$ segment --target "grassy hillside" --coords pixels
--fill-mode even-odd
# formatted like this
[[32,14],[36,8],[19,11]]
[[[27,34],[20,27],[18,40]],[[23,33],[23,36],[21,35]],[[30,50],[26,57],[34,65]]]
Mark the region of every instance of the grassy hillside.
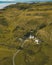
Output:
[[[18,49],[22,49],[21,52],[18,53],[15,59],[15,64],[18,65],[52,65],[52,1],[51,3],[49,2],[45,3],[30,3],[32,4],[26,3],[19,3],[5,7],[5,8],[0,10],[0,65],[13,65],[12,58],[14,54]],[[27,40],[27,35],[32,31],[33,31],[32,34],[36,37],[41,40],[40,44],[38,45],[37,46],[36,41],[34,44],[34,40],[31,39],[31,40],[28,39],[27,43],[26,41],[24,46],[23,49],[20,47],[22,43],[23,44],[25,40],[25,36]],[[20,38],[24,40],[22,41],[20,41]]]

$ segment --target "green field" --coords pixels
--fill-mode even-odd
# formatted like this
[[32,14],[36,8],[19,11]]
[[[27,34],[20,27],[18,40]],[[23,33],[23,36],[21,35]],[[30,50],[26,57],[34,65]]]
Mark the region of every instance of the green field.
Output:
[[[46,2],[44,3],[30,3],[32,4],[28,3],[19,3],[12,5],[10,5],[4,8],[5,9],[0,9],[0,65],[13,65],[13,56],[16,52],[16,51],[20,50],[20,51],[16,56],[14,60],[15,64],[16,65],[52,65],[52,2]],[[35,39],[29,39],[28,36],[31,32],[32,31],[33,31],[32,35],[38,38],[38,40],[39,38],[41,42],[38,43],[40,44],[35,44],[37,43],[33,40]],[[24,46],[21,48],[21,45],[25,42]],[[22,40],[22,41],[20,40],[21,38]]]

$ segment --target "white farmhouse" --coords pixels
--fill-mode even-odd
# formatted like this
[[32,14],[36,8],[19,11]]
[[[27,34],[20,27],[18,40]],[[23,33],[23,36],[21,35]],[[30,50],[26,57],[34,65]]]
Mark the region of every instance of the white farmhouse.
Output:
[[30,34],[29,39],[34,39],[34,37],[35,36],[31,35]]

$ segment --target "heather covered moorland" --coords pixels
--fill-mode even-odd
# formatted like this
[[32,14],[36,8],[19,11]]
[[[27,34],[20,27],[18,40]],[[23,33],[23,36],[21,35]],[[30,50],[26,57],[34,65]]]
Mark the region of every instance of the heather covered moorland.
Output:
[[45,2],[43,3],[19,3],[11,5],[8,6],[2,9],[0,9],[0,65],[52,65],[52,2]]

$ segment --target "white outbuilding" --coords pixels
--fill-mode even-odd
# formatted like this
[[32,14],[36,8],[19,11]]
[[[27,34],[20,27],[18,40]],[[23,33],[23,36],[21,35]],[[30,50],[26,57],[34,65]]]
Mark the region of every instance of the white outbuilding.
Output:
[[36,45],[37,44],[39,44],[39,39],[35,38]]

